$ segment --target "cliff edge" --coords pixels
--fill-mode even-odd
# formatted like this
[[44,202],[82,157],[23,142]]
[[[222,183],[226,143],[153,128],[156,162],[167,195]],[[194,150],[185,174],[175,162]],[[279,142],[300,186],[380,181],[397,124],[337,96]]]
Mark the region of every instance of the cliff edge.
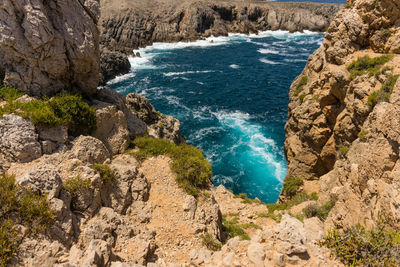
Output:
[[356,0],[346,6],[335,18],[330,25],[322,45],[309,59],[307,65],[300,76],[293,83],[290,91],[289,120],[286,126],[285,150],[288,163],[288,177],[297,177],[305,180],[305,187],[313,184],[319,186],[320,201],[331,201],[335,204],[327,220],[326,225],[343,228],[364,222],[368,225],[372,225],[381,217],[389,219],[394,226],[399,227],[400,214],[398,209],[400,188],[398,179],[399,153],[399,137],[397,130],[400,121],[398,116],[400,88],[400,11],[400,2],[388,0]]

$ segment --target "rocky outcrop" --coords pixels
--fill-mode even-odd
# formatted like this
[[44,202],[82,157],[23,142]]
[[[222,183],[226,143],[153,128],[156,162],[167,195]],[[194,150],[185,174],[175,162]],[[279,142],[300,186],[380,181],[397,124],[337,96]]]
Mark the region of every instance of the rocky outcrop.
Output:
[[130,63],[126,54],[120,52],[114,51],[110,51],[106,48],[102,47],[100,55],[100,75],[101,73],[100,82],[101,85],[105,85],[107,81],[112,79],[119,75],[125,74],[129,72],[131,68]]
[[157,138],[163,138],[174,142],[178,144],[186,141],[180,133],[180,122],[176,118],[157,112],[148,99],[141,95],[135,93],[131,93],[126,96],[126,102],[129,109],[134,113],[143,121],[147,124],[147,131],[150,136]]
[[[400,83],[399,79],[391,85],[391,89],[385,89],[387,99],[377,104],[372,101],[375,95],[389,79],[394,79],[400,73],[399,64],[400,60],[398,39],[400,32],[398,24],[400,17],[400,3],[388,0],[377,1],[369,0],[358,0],[338,14],[331,24],[322,45],[309,59],[307,65],[302,73],[294,82],[290,90],[289,120],[286,126],[285,150],[288,162],[288,175],[307,179],[318,179],[320,187],[320,202],[331,201],[336,204],[327,220],[327,225],[343,227],[353,225],[358,222],[374,223],[380,213],[389,218],[397,226],[400,219],[397,210],[400,201],[394,196],[400,193],[396,176],[399,154],[398,138],[395,132],[398,122],[397,114]],[[394,54],[386,63],[380,66],[372,73],[368,70],[364,73],[350,74],[348,66],[357,59],[364,56],[375,58],[388,53]]]
[[249,33],[255,33],[261,30],[288,30],[292,32],[305,30],[320,31],[325,31],[334,15],[343,5],[308,3],[273,3],[269,2],[245,3],[241,1],[195,1],[191,0],[181,1],[161,1],[157,0],[147,1],[128,1],[107,1],[103,3],[101,9],[102,13],[100,23],[102,35],[101,43],[106,47],[130,54],[135,49],[157,42],[193,41],[212,35],[217,36],[226,35],[230,32]]
[[59,92],[77,88],[88,95],[93,94],[98,86],[99,74],[99,33],[97,27],[100,11],[99,0],[61,1],[45,1],[39,0],[35,1],[27,0],[20,1],[2,0],[0,10],[0,50],[5,59],[1,63],[5,70],[4,84],[18,88],[22,91],[36,96],[51,95]]

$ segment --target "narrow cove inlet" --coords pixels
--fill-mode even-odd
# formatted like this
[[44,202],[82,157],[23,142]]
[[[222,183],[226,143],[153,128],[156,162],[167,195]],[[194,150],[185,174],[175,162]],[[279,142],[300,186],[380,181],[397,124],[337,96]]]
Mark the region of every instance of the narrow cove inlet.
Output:
[[289,87],[295,77],[299,75],[307,62],[308,56],[320,46],[324,35],[312,32],[290,33],[283,31],[268,31],[253,35],[231,34],[227,37],[212,37],[197,42],[168,44],[164,43],[156,43],[146,48],[135,51],[140,53],[141,57],[130,58],[131,72],[109,82],[108,86],[115,90],[124,94],[135,92],[146,96],[157,110],[181,120],[181,132],[186,138],[188,143],[203,149],[206,157],[213,165],[213,181],[215,185],[222,184],[235,193],[245,193],[252,198],[257,198],[268,203],[274,203],[279,195],[286,172],[286,163],[283,146],[285,136],[284,127],[287,120],[287,112]]

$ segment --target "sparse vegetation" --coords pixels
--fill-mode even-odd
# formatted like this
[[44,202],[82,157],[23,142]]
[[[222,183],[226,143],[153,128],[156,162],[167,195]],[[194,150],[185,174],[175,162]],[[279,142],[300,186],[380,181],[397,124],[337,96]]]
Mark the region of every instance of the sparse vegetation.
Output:
[[134,144],[140,151],[130,151],[129,153],[140,160],[143,160],[150,156],[166,155],[172,158],[171,168],[176,174],[176,180],[179,186],[187,193],[194,196],[198,196],[200,190],[208,188],[211,183],[211,175],[212,177],[211,165],[203,156],[202,151],[193,146],[185,144],[177,145],[167,140],[148,137],[139,137],[134,140]]
[[343,147],[339,147],[338,152],[339,150],[339,156],[340,158],[344,158],[346,156],[350,149],[348,146],[341,146]]
[[96,119],[95,108],[90,106],[84,101],[82,97],[78,95],[64,94],[56,96],[50,99],[45,99],[41,100],[35,99],[25,103],[14,101],[22,95],[18,90],[6,87],[2,87],[0,90],[0,99],[7,101],[4,106],[0,107],[0,117],[6,114],[14,113],[25,118],[30,118],[35,125],[47,126],[48,127],[60,125],[64,125],[68,127],[69,131],[72,135],[85,134],[89,134],[95,130],[96,126]]
[[375,91],[369,95],[368,100],[368,105],[372,107],[376,105],[377,103],[382,102],[388,102],[389,100],[395,84],[400,76],[400,75],[395,75],[391,74],[385,82],[384,82],[379,90]]
[[214,239],[211,234],[207,233],[201,235],[202,243],[204,246],[213,251],[219,251],[222,247],[222,243],[219,241]]
[[315,192],[309,195],[303,191],[302,191],[293,196],[290,200],[286,201],[287,202],[272,204],[266,204],[266,205],[268,209],[268,213],[260,215],[263,217],[268,217],[273,219],[279,222],[281,220],[282,214],[280,213],[275,214],[275,211],[280,211],[291,210],[289,209],[305,201],[312,200],[318,200],[318,196]]
[[247,195],[246,193],[241,193],[238,195],[234,195],[234,198],[240,198],[242,199],[242,203],[247,204],[254,204],[252,203],[259,204],[264,204],[261,200],[257,199],[250,199]]
[[104,183],[111,183],[115,181],[116,177],[115,173],[114,172],[110,167],[108,164],[94,164],[93,167],[94,170],[99,173],[100,176]]
[[375,75],[379,72],[381,67],[386,63],[391,60],[395,56],[388,54],[377,57],[373,58],[372,58],[367,55],[363,57],[359,57],[357,60],[352,62],[347,68],[351,75],[350,76],[350,80],[353,80],[355,77],[363,75],[368,73],[369,77]]
[[286,177],[284,181],[282,190],[282,194],[288,197],[291,197],[295,195],[304,184],[303,180],[301,178],[295,177],[289,176],[291,177]]
[[[246,228],[242,227],[245,226],[238,223],[238,217],[236,216],[231,216],[223,215],[223,230],[228,233],[228,239],[238,236],[241,237],[242,240],[250,240],[249,236],[248,236],[244,230]],[[228,217],[233,217],[229,221]],[[247,226],[249,225],[244,225]]]
[[305,98],[305,97],[308,95],[304,93],[300,95],[299,98],[300,102],[303,103]]
[[64,189],[68,191],[73,196],[71,197],[75,197],[83,190],[89,189],[91,186],[92,185],[90,180],[88,179],[84,179],[79,175],[76,176],[67,180],[64,184]]
[[367,137],[369,133],[368,131],[360,131],[358,134],[358,136],[362,142],[365,142],[367,139]]
[[54,212],[49,208],[49,204],[45,195],[39,195],[31,191],[16,184],[14,177],[5,175],[1,175],[0,178],[0,266],[7,266],[12,257],[16,252],[18,248],[18,241],[20,237],[15,227],[16,224],[21,224],[28,228],[28,234],[31,235],[43,232],[54,222]]
[[298,83],[294,92],[294,95],[297,96],[303,91],[304,87],[308,82],[308,77],[306,76],[302,76],[299,83]]
[[391,267],[400,266],[400,233],[383,222],[378,222],[377,226],[370,229],[367,229],[363,226],[359,224],[344,230],[334,229],[330,231],[321,244],[329,248],[335,256],[345,264],[351,266],[380,266]]
[[303,214],[308,218],[314,217],[318,217],[320,220],[325,221],[330,211],[333,207],[334,206],[332,202],[328,201],[330,202],[325,203],[324,205],[320,206],[316,204],[311,204],[307,206],[307,207],[303,209]]

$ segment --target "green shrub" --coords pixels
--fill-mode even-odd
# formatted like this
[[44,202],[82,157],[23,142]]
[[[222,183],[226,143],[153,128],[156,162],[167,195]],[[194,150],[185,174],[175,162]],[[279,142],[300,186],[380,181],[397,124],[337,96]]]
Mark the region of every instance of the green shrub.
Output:
[[12,220],[8,219],[0,219],[0,266],[3,267],[8,266],[9,261],[12,259],[13,255],[17,252],[18,244],[16,236],[17,236],[14,223]]
[[357,136],[359,137],[362,142],[363,140],[363,142],[367,140],[367,137],[369,133],[368,131],[360,131]]
[[294,92],[294,95],[297,96],[303,91],[304,87],[308,82],[308,77],[306,76],[302,76],[299,83],[298,83]]
[[305,99],[305,97],[308,95],[304,93],[300,95],[299,98],[300,102],[303,103]]
[[13,113],[21,116],[25,118],[30,118],[35,125],[39,125],[49,127],[60,125],[64,125],[68,127],[70,134],[75,135],[92,133],[96,128],[96,115],[95,108],[90,106],[84,101],[82,97],[78,95],[64,94],[56,96],[50,99],[39,100],[35,99],[26,103],[22,103],[14,101],[17,98],[22,95],[18,90],[5,87],[0,88],[0,97],[8,102],[0,108],[0,117],[5,114]]
[[254,204],[252,203],[259,204],[264,204],[261,200],[257,199],[250,199],[247,195],[246,193],[241,193],[238,195],[234,195],[234,198],[240,198],[242,199],[242,203],[247,204]]
[[201,189],[207,189],[211,183],[211,175],[212,177],[211,165],[203,156],[202,151],[193,146],[185,144],[181,144],[177,145],[167,140],[148,137],[139,137],[134,140],[134,144],[140,151],[130,152],[130,154],[141,160],[142,160],[150,156],[166,155],[172,158],[171,168],[176,174],[176,181],[181,188],[187,193],[194,196],[198,195]]
[[213,251],[217,251],[221,250],[222,246],[222,243],[217,240],[216,240],[208,233],[204,233],[206,234],[201,235],[202,240],[202,244],[209,249]]
[[377,226],[368,230],[365,227],[358,224],[343,231],[336,229],[331,230],[321,243],[323,245],[329,248],[335,256],[345,264],[351,266],[380,266],[391,267],[400,266],[400,233],[387,225],[387,224],[379,221]]
[[2,175],[0,178],[0,257],[0,266],[7,266],[12,257],[17,252],[19,233],[16,233],[15,224],[22,224],[29,230],[28,234],[30,235],[45,231],[54,221],[54,213],[50,208],[46,196],[39,195],[31,191],[16,184],[13,176]]
[[72,196],[75,197],[83,190],[89,189],[91,186],[92,185],[90,180],[88,179],[84,179],[79,175],[76,176],[67,180],[63,185],[64,189],[71,193]]
[[225,231],[228,235],[228,239],[238,236],[243,240],[250,240],[249,236],[248,236],[244,230],[244,226],[238,223],[238,219],[239,218],[235,217],[230,220],[228,220],[226,215],[224,215],[223,218],[223,231]]
[[394,87],[400,75],[395,75],[391,74],[388,78],[382,85],[380,89],[371,93],[368,98],[368,105],[372,107],[374,107],[377,103],[384,102],[388,102],[389,100]]
[[363,57],[359,57],[356,61],[353,61],[347,68],[351,75],[350,76],[350,80],[353,80],[355,77],[363,75],[368,73],[370,77],[371,76],[376,75],[379,71],[381,66],[393,59],[394,55],[383,55],[378,57],[372,58],[367,55]]
[[349,152],[350,148],[346,146],[341,146],[343,147],[339,147],[338,152],[339,150],[339,156],[340,158],[344,158],[347,154]]
[[304,184],[303,180],[301,178],[295,177],[290,176],[290,177],[285,178],[283,185],[282,191],[283,195],[290,197],[294,196],[297,193],[301,186],[305,185]]
[[321,221],[325,221],[330,211],[333,207],[334,206],[332,202],[328,201],[328,202],[321,206],[320,206],[316,204],[310,204],[302,210],[302,211],[307,218],[316,217],[318,217]]
[[113,170],[112,170],[108,164],[94,164],[93,167],[94,170],[99,173],[100,176],[104,183],[111,183],[115,181],[116,180],[116,176]]
[[8,101],[17,99],[23,95],[23,93],[22,93],[16,89],[4,86],[2,87],[0,87],[0,100]]
[[84,134],[89,134],[93,132],[96,128],[96,112],[94,107],[88,105],[88,103],[83,100],[81,96],[77,95],[63,94],[51,98],[48,102],[52,110],[57,117],[59,117],[64,125],[68,126],[69,130],[73,135]]

